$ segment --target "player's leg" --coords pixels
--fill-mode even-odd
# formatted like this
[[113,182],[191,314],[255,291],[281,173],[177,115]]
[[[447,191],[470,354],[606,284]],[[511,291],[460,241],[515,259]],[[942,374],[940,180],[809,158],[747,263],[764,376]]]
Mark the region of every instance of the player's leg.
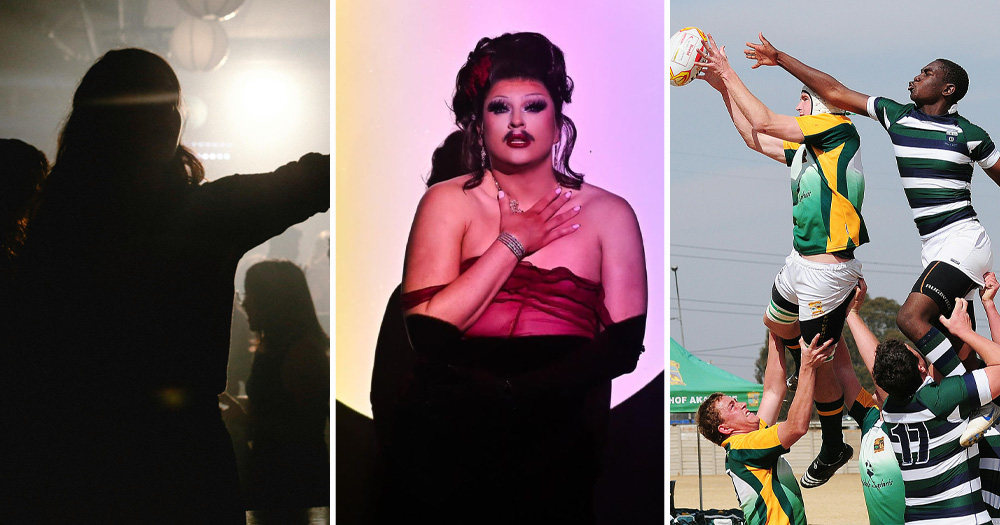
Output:
[[897,325],[902,333],[915,343],[916,348],[945,376],[961,374],[965,372],[958,355],[959,346],[955,345],[938,321],[940,315],[951,315],[956,297],[966,297],[977,285],[965,273],[951,264],[940,261],[933,261],[924,270],[914,285],[897,315]]
[[853,287],[851,293],[832,311],[818,318],[800,321],[803,340],[807,337],[811,340],[818,333],[822,342],[832,338],[838,341],[838,348],[831,362],[823,365],[816,370],[816,384],[814,394],[815,406],[819,415],[822,439],[820,452],[801,479],[801,485],[805,488],[811,488],[824,484],[841,467],[848,462],[853,454],[853,448],[845,443],[842,429],[845,401],[843,388],[837,376],[837,363],[842,367],[851,367],[850,358],[841,335],[848,309],[854,294]]
[[[932,261],[924,270],[898,314],[897,324],[902,332],[915,343],[915,347],[928,359],[941,374],[947,376],[964,374],[967,368],[959,357],[958,351],[962,345],[956,345],[943,327],[937,322],[939,315],[950,315],[956,297],[965,297],[974,293],[978,283],[972,280],[967,273],[952,264],[940,261]],[[1000,420],[1000,408],[994,403],[989,403],[970,416],[970,421],[960,439],[962,446],[968,446],[980,440],[984,432]],[[979,366],[979,358],[973,354],[965,359],[973,366]]]
[[787,380],[788,389],[794,391],[797,385],[797,380],[801,359],[799,317],[799,308],[792,284],[788,279],[789,273],[785,266],[776,276],[771,293],[771,300],[765,314],[763,321],[770,333],[780,338],[784,349],[792,356],[795,363]]
[[[789,266],[799,305],[799,324],[803,341],[811,341],[818,334],[821,341],[831,340],[840,341],[848,310],[853,299],[858,282],[862,275],[860,262],[853,260],[837,263],[821,263],[797,257]],[[814,398],[822,430],[822,445],[819,454],[802,477],[802,487],[809,488],[823,484],[842,466],[850,459],[853,451],[843,440],[844,394],[833,365],[828,364],[818,368]],[[850,367],[849,355],[841,357],[843,363]]]
[[949,350],[957,354],[961,347],[960,341],[949,338],[950,334],[938,323],[939,315],[950,315],[956,298],[974,296],[974,290],[984,285],[984,273],[991,271],[993,258],[990,238],[979,221],[967,221],[949,226],[933,234],[922,238],[921,257],[924,269],[897,315],[897,324],[903,334],[916,343],[917,349],[927,357],[943,375],[955,375],[963,373],[959,368],[959,361],[949,354]]

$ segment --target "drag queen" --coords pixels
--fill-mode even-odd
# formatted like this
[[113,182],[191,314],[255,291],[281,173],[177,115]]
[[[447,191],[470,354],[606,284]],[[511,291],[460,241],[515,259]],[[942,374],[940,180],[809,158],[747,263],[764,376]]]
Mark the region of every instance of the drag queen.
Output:
[[389,519],[425,517],[440,523],[591,523],[593,495],[610,408],[610,379],[634,370],[642,348],[648,295],[643,247],[635,213],[624,199],[587,183],[569,165],[577,130],[562,110],[574,91],[561,50],[539,33],[516,33],[481,39],[457,74],[452,110],[463,137],[462,158],[469,173],[431,186],[421,200],[410,232],[404,267],[402,299],[410,341],[420,356],[413,380],[398,407],[393,452],[388,459],[390,496]]

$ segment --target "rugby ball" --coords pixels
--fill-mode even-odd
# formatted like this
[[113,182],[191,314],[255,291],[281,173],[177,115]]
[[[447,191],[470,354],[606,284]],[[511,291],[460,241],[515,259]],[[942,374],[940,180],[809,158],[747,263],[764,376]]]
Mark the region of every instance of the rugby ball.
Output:
[[686,27],[675,33],[670,40],[670,83],[674,86],[684,86],[696,78],[701,69],[696,63],[702,61],[702,54],[707,37],[698,27]]

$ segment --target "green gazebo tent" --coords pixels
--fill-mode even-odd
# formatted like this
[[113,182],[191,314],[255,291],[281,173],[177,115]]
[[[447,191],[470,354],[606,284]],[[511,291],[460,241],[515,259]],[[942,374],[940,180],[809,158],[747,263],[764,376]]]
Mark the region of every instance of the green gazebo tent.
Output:
[[693,355],[671,338],[670,343],[670,354],[669,413],[696,413],[702,401],[714,392],[723,392],[742,402],[746,402],[748,410],[755,411],[759,408],[763,385],[748,381],[701,360]]

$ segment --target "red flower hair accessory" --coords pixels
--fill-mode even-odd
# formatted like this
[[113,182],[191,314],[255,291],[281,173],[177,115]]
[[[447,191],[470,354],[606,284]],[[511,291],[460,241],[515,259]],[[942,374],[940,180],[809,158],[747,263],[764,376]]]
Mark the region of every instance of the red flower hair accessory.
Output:
[[465,87],[464,92],[470,97],[475,97],[479,89],[484,87],[489,78],[491,65],[491,59],[490,55],[483,55],[472,69],[468,83]]

